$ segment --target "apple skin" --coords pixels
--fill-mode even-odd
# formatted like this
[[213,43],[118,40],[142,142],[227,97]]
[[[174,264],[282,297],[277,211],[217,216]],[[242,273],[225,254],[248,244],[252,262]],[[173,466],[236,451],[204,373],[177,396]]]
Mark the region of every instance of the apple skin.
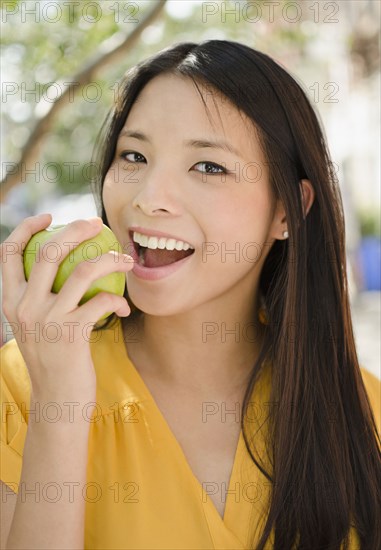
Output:
[[[122,253],[122,248],[115,235],[105,224],[98,234],[91,238],[82,242],[73,249],[75,243],[67,244],[60,250],[58,244],[54,244],[54,239],[51,249],[47,251],[47,259],[53,262],[58,260],[66,254],[66,256],[60,263],[51,291],[57,294],[67,279],[78,264],[85,260],[91,260],[95,263],[97,257],[112,250]],[[126,282],[125,272],[115,272],[99,278],[91,284],[81,299],[78,305],[82,305],[100,292],[103,291],[123,296]],[[48,228],[34,234],[25,247],[23,254],[23,261],[25,278],[28,280],[38,252],[45,242],[49,240],[65,226],[65,225],[53,225]],[[98,321],[105,319],[112,313],[105,313]]]

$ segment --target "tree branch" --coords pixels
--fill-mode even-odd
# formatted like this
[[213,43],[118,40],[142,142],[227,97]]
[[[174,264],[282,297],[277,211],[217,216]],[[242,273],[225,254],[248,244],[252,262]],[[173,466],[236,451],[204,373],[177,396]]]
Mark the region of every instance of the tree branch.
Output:
[[[109,65],[111,61],[114,62],[133,46],[145,28],[155,20],[162,11],[167,0],[155,0],[153,9],[145,15],[143,19],[138,23],[127,37],[123,37],[118,41],[119,32],[115,34],[106,40],[100,45],[97,55],[91,60],[72,78],[63,92],[52,104],[48,112],[35,125],[28,140],[22,150],[20,161],[7,173],[0,186],[0,202],[4,202],[6,196],[12,188],[20,182],[20,171],[23,166],[27,169],[28,165],[33,165],[33,162],[38,158],[41,148],[54,119],[63,108],[67,105],[75,90],[79,90],[91,81],[95,74],[102,70],[105,66]],[[118,44],[114,45],[117,40]]]

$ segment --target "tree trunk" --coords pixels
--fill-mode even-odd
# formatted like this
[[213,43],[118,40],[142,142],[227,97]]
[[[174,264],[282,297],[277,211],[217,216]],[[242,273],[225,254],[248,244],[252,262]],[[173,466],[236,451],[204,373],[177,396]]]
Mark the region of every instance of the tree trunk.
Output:
[[12,188],[20,182],[20,178],[21,166],[26,170],[31,169],[38,159],[42,145],[48,134],[54,120],[62,109],[68,104],[74,93],[89,83],[99,71],[111,63],[115,62],[133,46],[145,28],[153,22],[159,15],[163,9],[167,0],[155,0],[153,9],[147,13],[143,19],[139,22],[130,34],[121,42],[105,53],[103,51],[108,49],[106,43],[114,37],[109,38],[100,45],[98,53],[93,60],[89,62],[71,79],[69,79],[70,83],[63,92],[52,105],[46,115],[37,122],[27,142],[22,150],[20,161],[8,171],[0,186],[0,202],[4,202],[6,196]]

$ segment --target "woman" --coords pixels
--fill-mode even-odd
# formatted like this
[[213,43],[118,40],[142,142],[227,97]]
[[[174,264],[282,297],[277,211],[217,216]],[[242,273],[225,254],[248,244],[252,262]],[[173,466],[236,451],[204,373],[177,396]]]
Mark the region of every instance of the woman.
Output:
[[[49,548],[210,548],[291,549],[380,548],[380,464],[377,379],[359,367],[352,329],[346,276],[344,221],[340,193],[319,122],[303,90],[283,68],[266,55],[236,42],[210,39],[199,44],[182,43],[169,47],[131,69],[122,83],[116,103],[97,142],[100,166],[94,189],[101,218],[114,232],[129,257],[118,263],[107,253],[97,264],[78,266],[57,296],[49,293],[58,265],[42,260],[34,268],[27,284],[22,279],[20,255],[3,264],[6,319],[29,326],[54,320],[62,326],[80,327],[107,312],[114,312],[103,325],[92,321],[94,340],[85,339],[80,331],[53,344],[18,335],[3,348],[8,401],[17,404],[11,415],[16,439],[21,437],[20,383],[10,373],[15,363],[20,378],[29,371],[31,381],[30,406],[76,401],[82,411],[71,423],[68,413],[57,423],[24,421],[25,448],[15,445],[21,458],[2,479],[17,492],[23,483],[76,480],[79,485],[91,482],[99,492],[84,500],[32,503],[18,500],[8,544],[11,549],[31,541]],[[78,301],[92,280],[114,270],[126,271],[127,286],[124,298],[101,294],[77,308]],[[55,239],[59,244],[94,237],[101,227],[83,221],[70,224]],[[51,223],[50,215],[24,221],[7,240],[20,243]],[[83,421],[83,411],[93,401],[91,423]],[[5,432],[4,441],[12,449],[12,437]]]

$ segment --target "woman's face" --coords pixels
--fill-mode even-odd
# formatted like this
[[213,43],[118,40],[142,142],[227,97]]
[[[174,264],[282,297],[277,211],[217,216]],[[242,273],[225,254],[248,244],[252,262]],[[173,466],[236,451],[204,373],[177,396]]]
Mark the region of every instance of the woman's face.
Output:
[[[148,235],[159,232],[192,245],[194,252],[185,259],[168,267],[143,267],[139,271],[135,268],[127,274],[128,293],[134,304],[144,312],[154,315],[171,315],[185,312],[203,305],[229,304],[237,300],[252,300],[264,260],[276,238],[281,238],[279,203],[271,195],[267,167],[250,120],[218,93],[213,96],[210,90],[201,88],[212,122],[209,117],[194,83],[189,79],[167,74],[156,77],[145,86],[131,110],[119,137],[113,162],[106,176],[103,189],[103,200],[109,224],[126,252],[137,258],[130,236],[131,227],[140,227],[140,233]],[[161,253],[157,250],[148,253],[155,263]],[[208,145],[204,142],[217,142],[225,146]],[[171,253],[165,252],[169,262]]]

